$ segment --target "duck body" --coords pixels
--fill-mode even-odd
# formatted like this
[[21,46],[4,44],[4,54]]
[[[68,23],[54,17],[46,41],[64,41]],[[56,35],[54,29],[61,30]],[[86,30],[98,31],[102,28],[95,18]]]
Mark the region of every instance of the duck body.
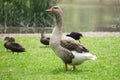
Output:
[[50,37],[44,35],[44,30],[42,30],[41,35],[40,42],[45,45],[49,45]]
[[5,41],[4,46],[8,52],[9,48],[8,45],[7,47],[8,42],[6,42]]
[[77,41],[70,37],[68,37],[65,35],[63,35],[62,28],[63,30],[62,25],[62,11],[60,7],[58,6],[53,6],[53,7],[47,10],[48,11],[54,12],[52,13],[55,15],[56,21],[56,25],[53,30],[52,33],[50,40],[50,46],[52,49],[56,54],[59,58],[62,58],[60,59],[64,62],[65,66],[65,70],[69,69],[67,68],[67,64],[69,64],[73,66],[73,70],[77,69],[76,68],[76,65],[78,65],[82,63],[87,60],[95,60],[96,58],[96,56],[92,55],[89,51],[88,49],[87,49]]
[[50,38],[48,37],[44,37],[40,39],[40,42],[45,45],[49,45]]
[[18,43],[11,40],[13,39],[8,38],[10,39],[7,39],[4,45],[5,48],[11,50],[12,52],[12,53],[16,52],[20,53],[18,52],[25,52],[25,48],[24,48]]
[[13,42],[6,42],[6,45],[7,49],[11,50],[13,53],[16,52],[25,52],[25,50],[19,43]]

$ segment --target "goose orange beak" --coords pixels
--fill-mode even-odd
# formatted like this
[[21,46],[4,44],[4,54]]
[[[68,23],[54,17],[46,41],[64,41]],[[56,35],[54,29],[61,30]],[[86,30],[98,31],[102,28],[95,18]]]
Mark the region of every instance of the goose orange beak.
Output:
[[48,9],[45,11],[51,12],[54,10],[51,8],[49,9]]

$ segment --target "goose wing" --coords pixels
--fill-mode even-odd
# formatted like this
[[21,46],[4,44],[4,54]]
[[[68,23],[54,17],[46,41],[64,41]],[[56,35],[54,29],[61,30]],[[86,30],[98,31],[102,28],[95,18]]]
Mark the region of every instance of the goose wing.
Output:
[[73,58],[74,58],[74,56],[71,51],[70,51],[67,49],[63,47],[61,47],[61,49],[63,53],[64,54],[60,54],[65,56],[62,56],[62,60],[66,63],[71,63]]
[[89,50],[87,49],[82,45],[73,40],[69,40],[65,39],[67,40],[61,40],[60,45],[65,48],[71,51],[76,51],[80,53],[85,52],[89,52]]

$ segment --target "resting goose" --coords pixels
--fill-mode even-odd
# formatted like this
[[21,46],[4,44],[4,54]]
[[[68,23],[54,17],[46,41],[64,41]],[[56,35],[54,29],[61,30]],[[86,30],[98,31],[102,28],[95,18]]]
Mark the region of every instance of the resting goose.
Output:
[[15,39],[13,37],[9,38],[11,37],[6,37],[5,39],[6,43],[5,41],[4,46],[8,51],[8,49],[12,51],[13,55],[14,53],[15,52],[19,52],[17,53],[21,52],[25,52],[25,48],[22,47],[19,43],[15,42]]
[[51,7],[52,8],[45,10],[51,12],[54,14],[54,15],[56,19],[56,25],[53,30],[52,33],[50,41],[50,46],[54,52],[55,52],[58,57],[61,58],[65,65],[65,70],[68,70],[67,65],[69,64],[73,66],[73,70],[76,70],[76,65],[78,65],[82,63],[87,60],[95,60],[96,58],[96,56],[91,54],[88,49],[87,49],[82,45],[78,42],[72,38],[68,37],[65,35],[63,35],[62,28],[63,30],[62,23],[62,11],[60,7],[58,6],[55,6]]
[[41,31],[41,36],[40,41],[41,43],[47,46],[48,44],[49,46],[50,37],[44,35],[44,30]]

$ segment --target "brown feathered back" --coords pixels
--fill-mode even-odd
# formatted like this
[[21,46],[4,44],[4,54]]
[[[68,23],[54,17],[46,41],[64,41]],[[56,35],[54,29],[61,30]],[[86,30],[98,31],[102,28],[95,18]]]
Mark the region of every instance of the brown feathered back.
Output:
[[25,48],[24,48],[18,43],[14,41],[16,40],[12,37],[7,37],[5,38],[6,42],[5,41],[4,46],[8,51],[8,49],[12,51],[13,53],[16,52],[25,52]]

